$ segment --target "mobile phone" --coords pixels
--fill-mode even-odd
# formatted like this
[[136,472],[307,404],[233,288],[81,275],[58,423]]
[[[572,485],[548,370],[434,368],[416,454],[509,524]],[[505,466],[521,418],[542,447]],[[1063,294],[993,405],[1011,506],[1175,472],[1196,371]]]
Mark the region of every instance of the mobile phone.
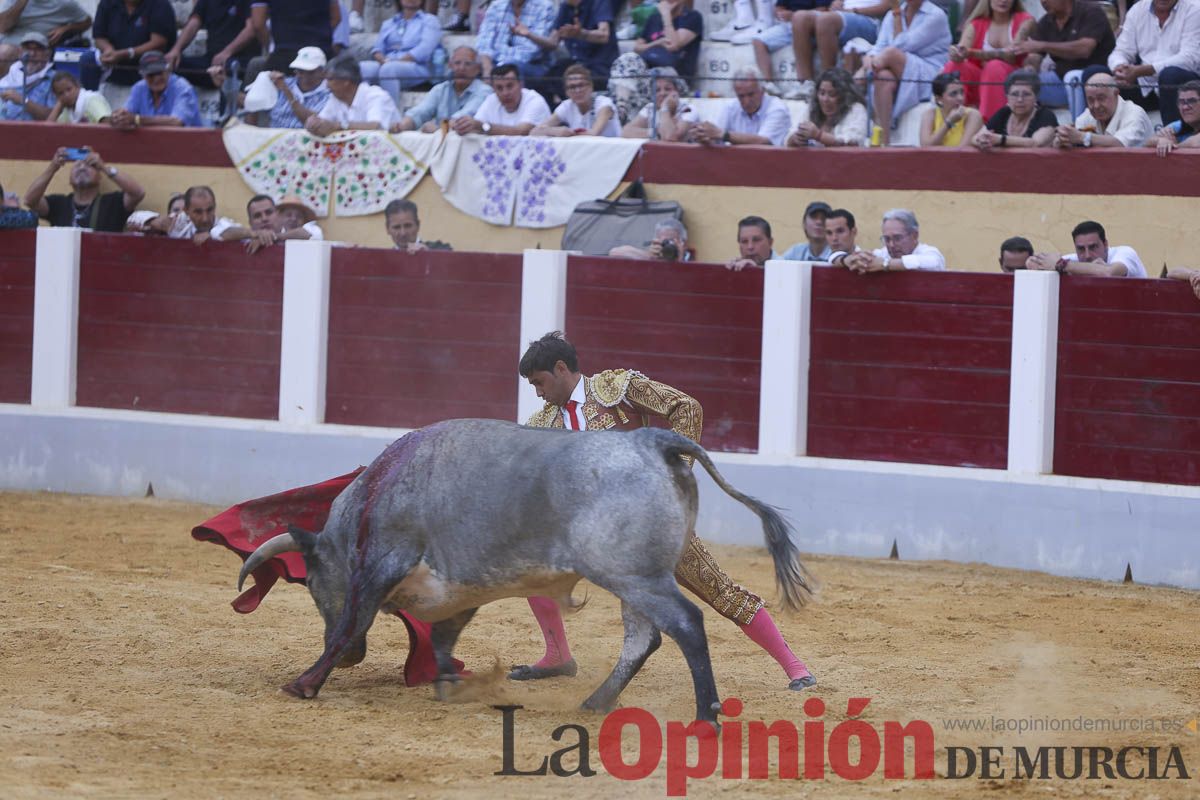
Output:
[[69,147],[64,149],[66,150],[66,159],[69,161],[82,161],[90,154],[90,147],[81,147],[77,148]]

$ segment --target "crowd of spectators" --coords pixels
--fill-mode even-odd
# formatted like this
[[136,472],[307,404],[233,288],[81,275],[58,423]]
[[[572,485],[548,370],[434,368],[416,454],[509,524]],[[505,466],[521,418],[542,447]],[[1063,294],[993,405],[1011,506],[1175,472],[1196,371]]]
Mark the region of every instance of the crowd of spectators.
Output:
[[[1010,147],[1154,146],[1164,154],[1185,143],[1194,129],[1178,99],[1181,88],[1200,78],[1200,0],[1144,0],[1114,22],[1096,0],[1038,0],[1044,12],[1038,19],[1018,0],[976,0],[955,32],[942,0],[735,0],[733,20],[707,38],[751,47],[758,67],[736,69],[730,80],[732,99],[709,123],[690,104],[706,22],[691,0],[661,0],[633,8],[634,23],[618,33],[615,0],[493,0],[480,12],[474,44],[445,52],[443,33],[470,31],[470,3],[456,2],[454,21],[442,27],[434,0],[396,0],[394,15],[381,21],[366,60],[346,51],[350,32],[364,32],[363,0],[197,0],[181,20],[169,0],[98,0],[94,21],[75,0],[0,0],[0,119],[109,124],[121,128],[161,125],[193,127],[205,124],[196,89],[224,88],[224,112],[267,127],[304,127],[318,136],[346,129],[423,130],[452,127],[461,133],[632,136],[715,145],[850,146],[889,144],[899,117],[918,104],[932,101],[920,120],[922,145],[992,149]],[[779,81],[772,73],[771,53],[790,46],[795,57],[796,79]],[[82,46],[77,75],[57,69],[52,51],[65,45]],[[99,88],[102,82],[131,86],[120,107],[112,108]],[[1160,112],[1164,131],[1147,130],[1142,110]],[[1050,124],[1055,106],[1068,108],[1072,125]],[[779,98],[807,100],[794,117]],[[429,92],[406,109],[406,90]],[[617,39],[632,38],[632,51],[621,54]],[[203,30],[204,48],[191,47]],[[503,85],[506,99],[492,96]]]

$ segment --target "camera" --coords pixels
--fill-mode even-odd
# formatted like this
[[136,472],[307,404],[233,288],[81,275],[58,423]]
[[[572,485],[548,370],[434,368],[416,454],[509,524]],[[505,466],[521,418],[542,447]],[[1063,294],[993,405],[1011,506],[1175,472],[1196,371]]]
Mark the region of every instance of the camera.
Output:
[[666,240],[661,242],[660,247],[661,255],[664,260],[673,261],[678,260],[680,254],[677,244],[674,240]]
[[90,152],[90,148],[86,147],[81,147],[77,148],[69,147],[65,148],[66,154],[66,160],[71,161],[81,161],[86,159]]

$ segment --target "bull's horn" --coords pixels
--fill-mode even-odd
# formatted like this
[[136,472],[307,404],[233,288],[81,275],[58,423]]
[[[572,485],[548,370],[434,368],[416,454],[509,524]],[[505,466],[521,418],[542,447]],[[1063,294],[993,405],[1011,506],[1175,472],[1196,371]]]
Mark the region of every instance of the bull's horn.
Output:
[[306,552],[309,548],[309,544],[300,537],[290,532],[275,536],[261,545],[246,559],[239,574],[238,583],[238,590],[241,591],[245,580],[248,575],[268,560],[278,555],[289,552]]

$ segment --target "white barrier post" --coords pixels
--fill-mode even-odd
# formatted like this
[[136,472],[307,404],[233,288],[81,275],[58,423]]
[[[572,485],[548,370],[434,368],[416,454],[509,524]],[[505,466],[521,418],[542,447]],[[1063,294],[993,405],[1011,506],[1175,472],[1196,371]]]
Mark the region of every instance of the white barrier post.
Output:
[[1053,469],[1057,355],[1060,277],[1056,272],[1024,270],[1015,272],[1014,283],[1007,467],[1009,471],[1030,474],[1052,473]]
[[324,421],[326,385],[331,246],[328,242],[289,240],[285,250],[279,397],[279,421],[297,424],[316,424]]
[[[529,343],[550,331],[565,330],[565,323],[568,251],[525,249],[522,275],[520,337],[518,353],[523,354]],[[543,403],[525,379],[518,376],[518,397],[517,422],[523,423],[534,413],[542,408]]]
[[66,408],[74,405],[76,400],[81,230],[74,228],[44,228],[37,229],[36,240],[31,392],[31,406],[45,408]]
[[773,456],[796,456],[806,454],[811,329],[812,263],[777,260],[768,260],[765,267],[763,309],[758,454]]

